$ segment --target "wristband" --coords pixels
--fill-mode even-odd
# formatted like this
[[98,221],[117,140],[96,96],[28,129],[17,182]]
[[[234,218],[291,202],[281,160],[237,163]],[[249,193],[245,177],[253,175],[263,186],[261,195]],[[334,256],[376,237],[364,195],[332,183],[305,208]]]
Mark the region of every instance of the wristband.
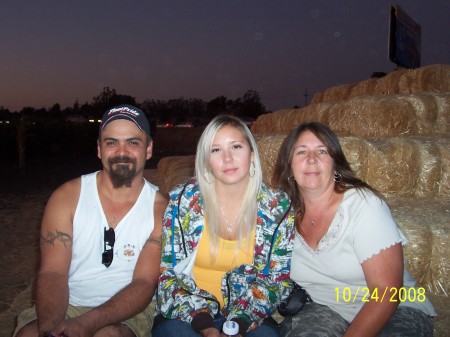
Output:
[[209,313],[205,312],[200,312],[194,317],[191,323],[191,326],[197,333],[204,329],[214,327],[214,320],[212,316]]
[[249,324],[244,319],[237,317],[233,318],[230,320],[236,322],[239,326],[239,335],[243,337],[245,337],[246,333],[247,329],[248,331]]

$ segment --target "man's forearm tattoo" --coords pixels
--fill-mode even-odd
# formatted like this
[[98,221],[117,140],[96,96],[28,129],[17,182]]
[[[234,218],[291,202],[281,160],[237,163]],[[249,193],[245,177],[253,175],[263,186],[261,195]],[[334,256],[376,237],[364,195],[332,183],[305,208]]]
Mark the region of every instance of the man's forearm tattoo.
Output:
[[67,249],[68,245],[70,248],[72,245],[72,238],[69,234],[56,230],[55,229],[55,233],[49,232],[48,232],[46,236],[41,236],[41,240],[46,243],[50,244],[54,246],[55,245],[55,241],[60,241]]
[[162,236],[157,237],[155,236],[150,236],[146,243],[147,244],[152,244],[157,245],[160,249],[162,246]]

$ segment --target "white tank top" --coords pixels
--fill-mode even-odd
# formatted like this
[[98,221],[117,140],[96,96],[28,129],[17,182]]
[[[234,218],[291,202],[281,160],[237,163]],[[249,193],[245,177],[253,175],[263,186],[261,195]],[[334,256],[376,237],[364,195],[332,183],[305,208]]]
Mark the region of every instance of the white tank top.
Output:
[[73,222],[73,236],[72,259],[69,271],[69,304],[77,306],[95,307],[107,301],[115,294],[131,282],[134,269],[140,252],[154,227],[153,208],[157,187],[146,181],[142,190],[135,204],[119,223],[115,229],[114,257],[110,267],[105,267],[102,263],[102,254],[104,250],[104,228],[109,228],[98,194],[96,179],[97,172],[81,176],[81,191]]

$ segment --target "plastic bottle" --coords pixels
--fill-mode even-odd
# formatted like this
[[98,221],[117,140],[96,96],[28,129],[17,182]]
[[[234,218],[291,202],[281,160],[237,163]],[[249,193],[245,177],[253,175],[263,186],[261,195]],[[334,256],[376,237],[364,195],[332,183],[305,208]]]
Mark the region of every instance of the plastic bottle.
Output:
[[223,325],[222,329],[224,334],[228,337],[233,337],[238,336],[239,330],[239,324],[233,321],[226,321]]

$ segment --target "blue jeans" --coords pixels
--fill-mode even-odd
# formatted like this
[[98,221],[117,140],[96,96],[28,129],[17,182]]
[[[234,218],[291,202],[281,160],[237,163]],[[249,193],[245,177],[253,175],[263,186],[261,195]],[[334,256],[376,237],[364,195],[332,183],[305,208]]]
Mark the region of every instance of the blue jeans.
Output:
[[[192,329],[191,325],[183,321],[176,319],[167,319],[153,327],[152,332],[152,337],[197,337],[202,336],[196,332]],[[247,332],[245,337],[280,337],[280,331],[279,327],[269,324],[263,323],[259,328]],[[222,316],[214,319],[214,323],[216,328],[221,331],[223,323],[225,322],[225,318]]]

